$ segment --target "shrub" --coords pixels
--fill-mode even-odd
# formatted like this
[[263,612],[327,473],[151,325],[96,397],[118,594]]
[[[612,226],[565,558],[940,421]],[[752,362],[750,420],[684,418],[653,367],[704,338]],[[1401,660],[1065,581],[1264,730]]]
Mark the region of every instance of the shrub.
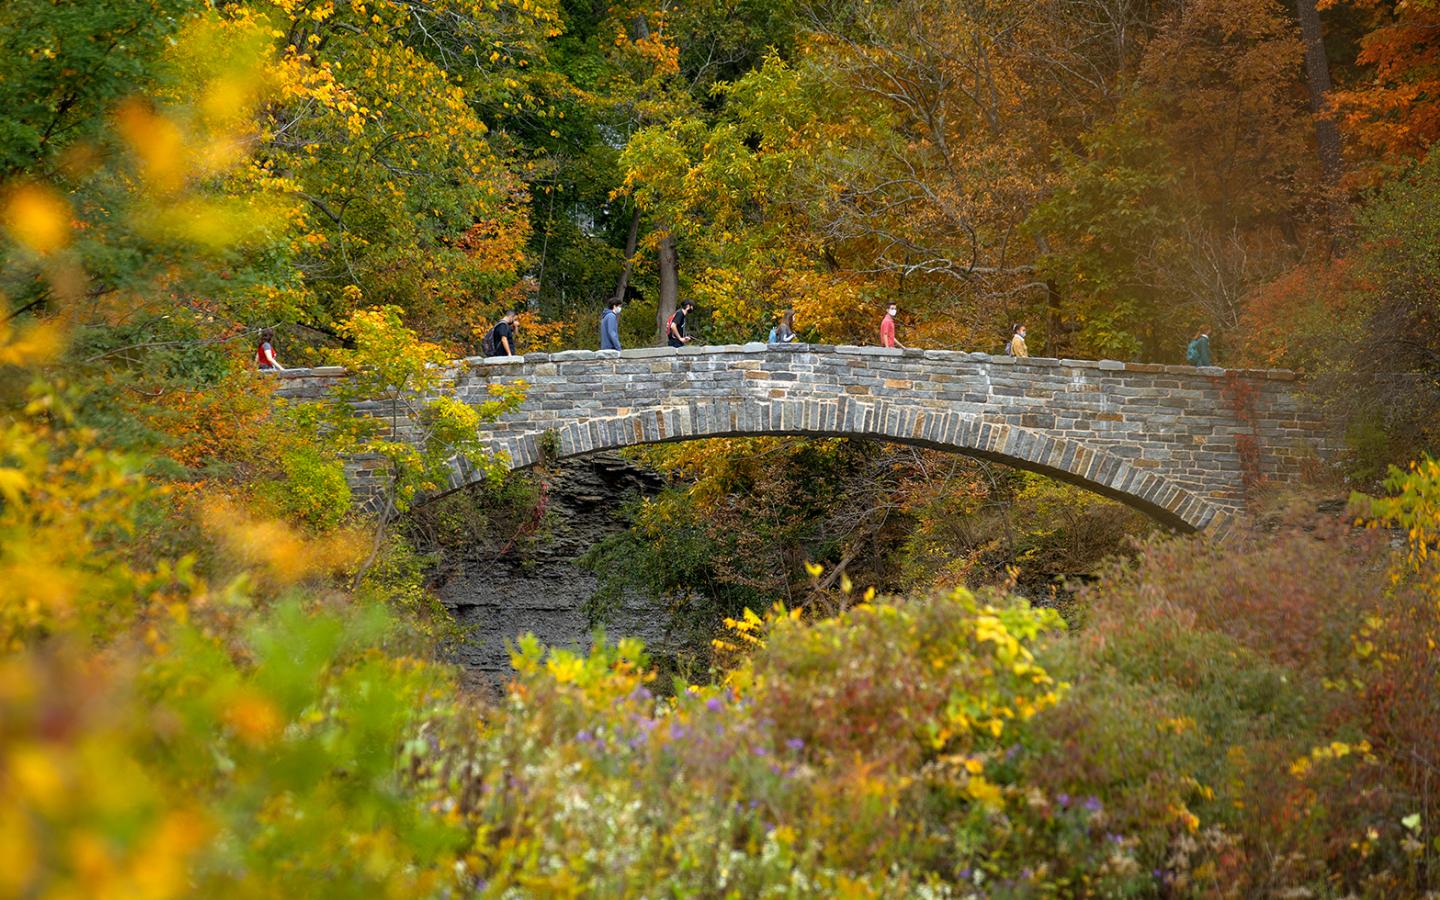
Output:
[[315,447],[301,447],[286,453],[281,460],[286,480],[272,485],[266,493],[276,510],[290,520],[304,523],[319,530],[337,527],[350,510],[352,497],[341,462],[335,458],[325,456]]
[[446,886],[464,835],[437,810],[419,803],[399,749],[416,737],[425,718],[453,711],[452,686],[443,670],[376,652],[391,622],[378,606],[343,611],[309,610],[292,601],[265,613],[242,612],[234,634],[222,639],[213,626],[167,628],[165,645],[150,659],[117,649],[102,662],[85,659],[83,649],[69,642],[0,659],[0,789],[3,793],[0,889],[6,896],[133,896],[424,895]]
[[1301,669],[1315,677],[1336,677],[1349,669],[1349,637],[1374,598],[1378,577],[1386,565],[1386,547],[1373,535],[1358,534],[1337,520],[1324,522],[1312,529],[1288,528],[1251,545],[1225,548],[1198,540],[1153,539],[1142,545],[1135,562],[1115,561],[1102,571],[1098,583],[1080,592],[1076,604],[1089,631],[1099,640],[1144,624],[1153,624],[1177,636],[1199,629],[1218,631],[1276,663]]
[[718,687],[681,686],[673,700],[656,700],[648,686],[647,659],[635,641],[597,649],[587,658],[524,641],[516,654],[518,680],[478,744],[454,771],[474,772],[482,782],[466,811],[477,836],[475,879],[493,894],[566,885],[585,894],[831,892],[846,889],[873,897],[952,879],[977,855],[969,840],[974,829],[1024,802],[1022,789],[990,780],[988,769],[1011,729],[1057,701],[1063,689],[1035,662],[1031,647],[1040,636],[1059,627],[1058,616],[1017,603],[982,602],[964,591],[909,602],[862,604],[831,619],[808,623],[791,614],[735,620],[734,631],[759,647]]

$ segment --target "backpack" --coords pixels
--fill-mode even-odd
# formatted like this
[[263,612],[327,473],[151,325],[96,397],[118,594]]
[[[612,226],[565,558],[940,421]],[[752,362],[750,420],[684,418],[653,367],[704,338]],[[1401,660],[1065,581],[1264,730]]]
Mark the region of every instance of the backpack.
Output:
[[778,343],[778,328],[772,328],[769,333],[767,343],[772,344]]
[[666,321],[665,328],[665,336],[667,341],[671,335],[671,327],[676,313],[672,312]]
[[495,327],[490,328],[481,339],[481,355],[484,357],[491,357],[500,355],[495,336]]
[[1009,356],[1014,356],[1013,343],[1013,336],[1004,343],[1004,355]]
[[1198,366],[1200,354],[1199,351],[1199,339],[1195,339],[1190,342],[1187,348],[1186,358],[1188,363],[1193,366]]

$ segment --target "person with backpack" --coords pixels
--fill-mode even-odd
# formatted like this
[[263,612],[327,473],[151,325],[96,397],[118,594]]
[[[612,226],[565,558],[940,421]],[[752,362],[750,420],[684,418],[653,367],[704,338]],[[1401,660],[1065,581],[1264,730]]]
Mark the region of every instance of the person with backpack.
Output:
[[502,356],[517,356],[515,325],[518,319],[518,312],[511,310],[506,312],[499,322],[488,332],[482,340],[482,352],[485,357]]
[[608,301],[600,321],[600,350],[622,350],[618,330],[618,316],[623,307],[623,300],[613,298]]
[[1006,349],[1007,355],[1020,358],[1028,358],[1028,350],[1025,338],[1026,334],[1026,327],[1022,324],[1015,324],[1012,330],[1012,337]]
[[676,312],[672,315],[667,323],[666,332],[668,346],[678,348],[690,343],[692,339],[687,332],[687,324],[688,316],[693,310],[695,305],[693,300],[687,299]]
[[773,344],[796,342],[797,338],[794,329],[794,309],[785,309],[778,324],[771,329],[766,343]]
[[272,329],[267,328],[260,331],[260,338],[256,354],[256,364],[258,369],[262,371],[285,371],[284,367],[278,362],[273,349],[274,334]]
[[776,329],[775,342],[780,343],[791,343],[797,341],[797,336],[794,329],[794,309],[786,309],[783,314],[780,323]]
[[1186,360],[1190,365],[1198,367],[1208,367],[1213,365],[1207,328],[1201,328],[1187,346]]

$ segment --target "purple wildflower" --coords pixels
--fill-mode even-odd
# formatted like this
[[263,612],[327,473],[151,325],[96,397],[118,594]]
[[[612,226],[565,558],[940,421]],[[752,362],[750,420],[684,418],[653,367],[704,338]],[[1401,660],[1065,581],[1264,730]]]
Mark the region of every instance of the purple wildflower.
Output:
[[1097,814],[1102,810],[1103,806],[1101,802],[1097,797],[1090,796],[1083,802],[1084,809],[1093,814]]
[[719,698],[713,697],[707,701],[706,706],[710,711],[715,712],[720,711],[723,705]]
[[1057,802],[1063,807],[1068,807],[1070,800],[1068,793],[1064,793],[1062,792],[1056,796]]
[[799,752],[804,746],[804,741],[799,738],[792,738],[785,741],[785,746],[792,751]]

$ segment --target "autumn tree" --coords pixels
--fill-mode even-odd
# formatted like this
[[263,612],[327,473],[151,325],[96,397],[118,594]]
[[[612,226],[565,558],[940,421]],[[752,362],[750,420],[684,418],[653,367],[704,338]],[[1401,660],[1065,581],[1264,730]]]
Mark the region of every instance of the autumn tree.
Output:
[[61,12],[44,0],[14,0],[0,9],[0,83],[7,101],[0,113],[0,183],[24,172],[34,175],[56,172],[62,151],[73,146],[80,151],[102,133],[104,120],[115,105],[152,82],[161,49],[195,10],[189,0],[118,0],[112,3],[79,5]]
[[1358,11],[1366,25],[1356,61],[1361,71],[1333,93],[1334,105],[1347,135],[1352,138],[1369,183],[1424,155],[1440,137],[1440,80],[1435,64],[1440,11],[1432,2],[1392,3],[1385,0],[1356,0],[1332,5]]
[[[456,2],[438,5],[382,0],[315,6],[286,2],[256,7],[282,34],[281,60],[285,81],[279,100],[267,110],[260,165],[293,183],[293,194],[304,202],[293,250],[304,278],[304,316],[327,329],[358,307],[360,298],[402,306],[427,336],[459,343],[469,339],[477,300],[498,304],[500,293],[515,281],[528,233],[525,183],[488,141],[489,125],[478,115],[462,82],[465,73],[506,47],[504,37],[516,31],[547,29],[550,14],[542,4],[498,10],[482,3]],[[499,71],[492,76],[501,89],[512,78]],[[481,84],[482,97],[495,88]]]

